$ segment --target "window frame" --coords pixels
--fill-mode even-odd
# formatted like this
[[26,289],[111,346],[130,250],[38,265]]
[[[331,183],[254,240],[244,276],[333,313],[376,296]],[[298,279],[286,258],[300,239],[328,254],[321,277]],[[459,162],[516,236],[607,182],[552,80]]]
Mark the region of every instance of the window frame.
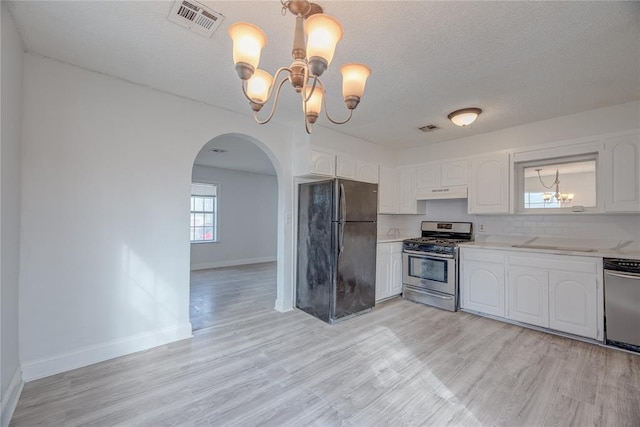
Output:
[[[561,215],[581,213],[599,213],[603,212],[603,202],[604,198],[601,183],[601,156],[599,151],[572,154],[574,153],[551,158],[547,157],[542,157],[538,159],[528,159],[514,162],[515,188],[515,213],[522,215]],[[539,166],[543,167],[552,165],[585,161],[591,161],[595,161],[595,190],[596,201],[595,206],[590,207],[572,206],[568,207],[538,208],[525,208],[525,184],[524,169]]]
[[[192,187],[190,197],[190,209],[189,230],[190,244],[201,244],[218,243],[220,239],[218,227],[219,221],[218,222],[219,200],[219,184],[210,182],[194,181],[192,183]],[[193,225],[192,216],[195,214],[213,214],[212,229],[213,227],[213,239],[191,240],[191,231],[200,227],[204,228],[206,225],[199,226]],[[203,211],[199,210],[191,209],[194,202],[194,197],[211,198],[213,202],[213,210],[208,210],[204,209],[204,201],[203,204]],[[194,194],[193,187],[195,185],[210,186],[215,188],[215,195]]]

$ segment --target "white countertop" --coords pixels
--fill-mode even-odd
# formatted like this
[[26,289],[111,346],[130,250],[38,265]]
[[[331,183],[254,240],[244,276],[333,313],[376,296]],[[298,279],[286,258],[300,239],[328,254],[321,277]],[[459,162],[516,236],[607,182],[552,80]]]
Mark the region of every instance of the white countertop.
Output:
[[640,241],[616,241],[581,239],[567,239],[530,236],[510,236],[489,235],[485,236],[476,236],[476,241],[460,244],[461,247],[471,247],[489,249],[556,254],[595,257],[622,258],[640,260]]

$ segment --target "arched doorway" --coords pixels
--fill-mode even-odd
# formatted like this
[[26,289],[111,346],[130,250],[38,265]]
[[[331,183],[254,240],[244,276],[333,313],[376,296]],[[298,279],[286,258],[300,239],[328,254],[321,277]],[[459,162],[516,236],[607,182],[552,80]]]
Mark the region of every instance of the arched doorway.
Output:
[[192,170],[192,181],[190,227],[191,250],[190,255],[190,320],[194,331],[215,326],[217,322],[227,322],[247,311],[272,310],[277,299],[277,273],[279,226],[278,218],[279,198],[277,163],[272,157],[271,151],[259,141],[249,136],[235,133],[219,135],[207,142],[195,157]]

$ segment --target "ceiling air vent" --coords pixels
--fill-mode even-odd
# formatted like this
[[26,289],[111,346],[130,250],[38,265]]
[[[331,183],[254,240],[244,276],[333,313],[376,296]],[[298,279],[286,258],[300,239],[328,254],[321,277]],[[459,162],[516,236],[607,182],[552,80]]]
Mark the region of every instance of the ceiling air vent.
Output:
[[426,133],[428,132],[432,132],[436,130],[441,129],[437,126],[432,124],[428,125],[426,125],[418,128],[418,130],[419,130]]
[[190,1],[182,0],[175,3],[168,17],[169,20],[183,27],[188,28],[197,33],[210,38],[224,19],[223,15],[195,1],[189,0]]

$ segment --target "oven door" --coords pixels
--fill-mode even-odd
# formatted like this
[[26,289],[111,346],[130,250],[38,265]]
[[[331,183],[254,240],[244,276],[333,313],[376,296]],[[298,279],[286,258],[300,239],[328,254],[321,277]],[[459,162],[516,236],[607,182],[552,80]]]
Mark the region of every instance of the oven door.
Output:
[[456,295],[456,260],[452,257],[421,252],[407,251],[403,251],[403,284],[409,285],[415,287],[440,292],[452,295]]

